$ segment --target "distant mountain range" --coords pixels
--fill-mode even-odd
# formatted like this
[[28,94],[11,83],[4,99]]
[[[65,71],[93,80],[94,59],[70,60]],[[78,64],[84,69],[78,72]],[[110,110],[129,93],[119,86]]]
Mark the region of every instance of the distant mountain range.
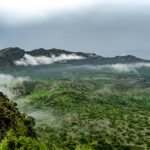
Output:
[[11,67],[28,66],[28,65],[32,66],[43,65],[50,65],[58,63],[74,65],[96,65],[115,64],[119,64],[117,63],[124,64],[139,63],[143,62],[146,63],[150,63],[150,60],[146,60],[130,55],[124,56],[108,57],[104,57],[97,55],[93,53],[73,52],[68,51],[59,49],[50,49],[48,50],[40,48],[41,49],[37,49],[30,51],[26,51],[17,47],[13,48],[8,48],[0,50],[0,68]]

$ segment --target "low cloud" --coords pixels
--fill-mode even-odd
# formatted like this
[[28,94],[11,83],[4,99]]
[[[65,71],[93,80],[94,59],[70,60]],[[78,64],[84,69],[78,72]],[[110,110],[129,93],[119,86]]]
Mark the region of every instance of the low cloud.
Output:
[[62,120],[58,117],[55,116],[51,110],[53,109],[51,108],[48,110],[36,110],[29,112],[27,112],[29,116],[33,116],[31,117],[35,118],[36,122],[36,125],[37,129],[40,125],[40,128],[42,124],[43,128],[45,128],[45,126],[49,126],[55,128],[60,128],[61,126],[61,122]]
[[138,73],[137,69],[144,67],[150,68],[150,63],[134,63],[132,64],[113,64],[103,65],[93,66],[89,66],[85,67],[88,69],[92,69],[96,70],[94,69],[98,70],[105,69],[109,69],[113,71],[122,72],[133,72]]
[[133,64],[116,64],[109,66],[113,68],[111,69],[113,69],[120,72],[129,72],[134,71],[132,72],[137,72],[136,68],[137,69],[143,67],[150,67],[150,63],[137,63]]
[[25,53],[24,57],[19,60],[15,61],[16,66],[17,65],[21,65],[25,66],[32,65],[34,66],[39,65],[45,65],[52,64],[56,62],[63,61],[72,60],[85,59],[84,57],[73,54],[68,55],[64,54],[62,54],[59,56],[54,56],[54,55],[50,57],[43,56],[39,56],[37,57],[26,54]]
[[10,75],[6,74],[0,74],[0,92],[4,93],[7,97],[11,99],[15,97],[15,93],[12,91],[11,87],[15,84],[22,83],[23,81],[27,81],[31,79],[28,77],[14,77]]
[[84,69],[88,70],[97,71],[105,70],[108,71],[123,72],[133,72],[138,73],[138,69],[142,68],[143,67],[150,68],[150,63],[135,63],[131,64],[115,64],[99,65],[89,65],[77,66],[74,68],[79,69],[85,70]]

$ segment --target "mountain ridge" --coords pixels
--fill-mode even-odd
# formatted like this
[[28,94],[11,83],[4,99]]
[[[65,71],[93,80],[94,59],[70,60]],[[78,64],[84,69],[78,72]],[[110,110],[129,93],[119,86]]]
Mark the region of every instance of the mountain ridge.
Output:
[[[105,57],[98,55],[94,53],[75,52],[73,52],[65,50],[53,48],[51,49],[45,49],[41,48],[32,50],[30,51],[26,51],[18,47],[11,47],[7,48],[0,50],[0,68],[5,67],[17,67],[17,66],[14,61],[25,60],[24,56],[27,55],[33,58],[35,58],[43,56],[50,59],[55,57],[57,61],[54,61],[53,59],[52,63],[48,63],[50,64],[59,63],[75,65],[97,65],[114,64],[118,64],[118,63],[122,64],[141,63],[150,63],[150,60],[146,60],[144,59],[138,58],[132,55],[121,56],[109,57]],[[75,58],[77,59],[74,59],[74,56],[80,56]],[[71,58],[67,58],[68,56],[72,56]],[[42,61],[38,59],[37,61]],[[64,56],[65,56],[65,58],[61,57]],[[46,65],[48,64],[43,64]],[[40,59],[42,59],[41,57]],[[65,61],[62,61],[63,60]]]

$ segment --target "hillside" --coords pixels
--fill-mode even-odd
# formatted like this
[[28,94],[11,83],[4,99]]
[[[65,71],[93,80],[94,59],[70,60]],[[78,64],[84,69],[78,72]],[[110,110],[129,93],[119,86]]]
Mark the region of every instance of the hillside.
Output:
[[[87,75],[73,81],[69,80],[46,80],[30,82],[26,82],[16,88],[20,96],[25,96],[24,100],[18,98],[18,102],[21,110],[32,115],[35,119],[37,124],[35,128],[40,139],[47,144],[48,148],[54,150],[60,149],[65,150],[137,150],[149,150],[150,146],[149,135],[150,134],[149,129],[150,122],[149,118],[150,112],[150,96],[149,92],[150,80],[137,77],[120,77],[109,74],[107,75],[93,74],[92,78]],[[31,88],[29,94],[27,86],[35,84]]]
[[29,147],[33,149],[36,147],[40,150],[43,150],[47,148],[37,140],[37,136],[33,128],[33,127],[35,124],[34,120],[33,118],[20,113],[18,109],[15,107],[16,103],[10,102],[8,98],[1,93],[0,94],[0,150],[8,150],[25,149],[29,149]]

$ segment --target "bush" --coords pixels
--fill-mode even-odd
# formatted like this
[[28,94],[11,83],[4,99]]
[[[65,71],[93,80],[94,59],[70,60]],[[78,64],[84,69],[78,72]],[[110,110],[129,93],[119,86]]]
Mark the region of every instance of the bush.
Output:
[[0,146],[0,150],[47,150],[47,147],[42,143],[38,141],[38,140],[23,136],[18,137],[18,138],[15,136],[10,132],[8,132],[6,137],[1,141]]

